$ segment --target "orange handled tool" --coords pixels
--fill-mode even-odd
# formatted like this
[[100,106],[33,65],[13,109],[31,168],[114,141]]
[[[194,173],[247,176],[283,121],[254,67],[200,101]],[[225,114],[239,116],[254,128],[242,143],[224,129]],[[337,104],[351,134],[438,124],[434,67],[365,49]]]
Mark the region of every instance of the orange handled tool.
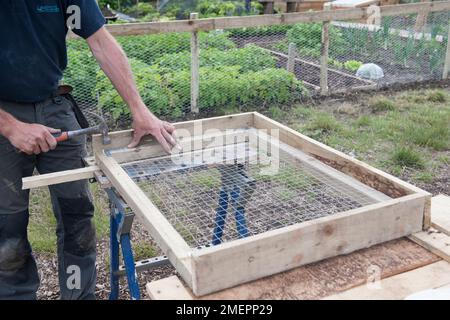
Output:
[[57,137],[55,133],[54,135],[55,137],[57,142],[60,143],[58,142],[63,142],[69,140],[69,136],[68,132],[64,132],[62,133],[58,136]]
[[[54,133],[53,135],[58,143],[66,141],[78,136],[98,134],[102,134],[103,142],[104,145],[107,145],[111,143],[111,140],[109,136],[109,132],[108,127],[104,120],[102,119],[99,125],[92,127],[71,131],[67,131],[60,133]],[[17,150],[18,153],[21,153],[21,150]]]
[[103,136],[104,144],[108,144],[111,142],[108,134],[108,130],[106,126],[103,124],[97,126],[88,128],[71,131],[61,132],[63,133],[57,133],[53,134],[53,135],[58,143],[66,141],[78,136],[89,135],[97,134],[101,133]]

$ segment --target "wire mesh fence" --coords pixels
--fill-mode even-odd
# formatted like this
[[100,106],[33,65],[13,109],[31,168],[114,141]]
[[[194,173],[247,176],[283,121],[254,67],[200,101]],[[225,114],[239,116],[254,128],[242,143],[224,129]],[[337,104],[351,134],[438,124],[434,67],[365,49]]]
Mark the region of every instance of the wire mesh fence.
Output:
[[[371,79],[378,87],[382,87],[394,84],[400,84],[437,79],[441,79],[445,58],[445,53],[447,45],[447,36],[450,16],[448,12],[429,14],[426,22],[420,23],[420,15],[416,14],[382,17],[380,26],[348,22],[337,22],[332,25],[336,31],[334,35],[335,41],[331,41],[330,48],[330,68],[342,70],[353,75],[357,75],[357,70],[361,64],[375,64],[381,68],[383,77],[379,78],[375,77]],[[341,43],[346,43],[344,51]],[[329,85],[333,85],[332,79]]]
[[[158,116],[166,120],[173,121],[198,117],[197,113],[192,113],[193,103],[200,111],[200,116],[232,112],[261,110],[273,105],[289,106],[309,95],[314,95],[320,92],[322,41],[323,23],[300,23],[292,24],[219,30],[198,33],[199,57],[192,56],[192,34],[188,32],[116,37],[129,57],[139,90],[147,106]],[[347,91],[441,78],[446,54],[450,12],[430,12],[425,19],[422,13],[382,17],[380,25],[369,25],[364,21],[333,21],[329,27],[328,86],[331,92]],[[109,120],[112,129],[130,127],[131,116],[127,107],[96,63],[86,44],[80,40],[70,40],[68,48],[69,62],[64,81],[75,88],[74,94],[82,109],[100,113]],[[193,101],[193,74],[198,76],[198,100]],[[377,66],[384,77],[370,69],[373,64]],[[198,69],[192,68],[194,59],[198,59]],[[359,72],[361,68],[369,65],[369,72]]]

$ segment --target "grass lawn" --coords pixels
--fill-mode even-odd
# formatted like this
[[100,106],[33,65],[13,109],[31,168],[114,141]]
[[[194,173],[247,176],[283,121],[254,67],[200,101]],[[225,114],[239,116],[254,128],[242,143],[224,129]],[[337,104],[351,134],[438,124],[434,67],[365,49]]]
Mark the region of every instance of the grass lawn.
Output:
[[450,93],[448,89],[435,89],[431,90],[412,90],[394,93],[387,96],[368,94],[361,95],[357,102],[341,101],[326,101],[316,106],[298,105],[290,110],[270,107],[268,115],[276,120],[284,123],[296,130],[341,151],[351,155],[376,167],[421,185],[432,184],[435,178],[450,163]]
[[[271,107],[266,112],[272,119],[279,121],[304,134],[377,167],[418,185],[432,192],[436,181],[448,167],[450,160],[450,90],[442,89],[412,90],[390,93],[385,96],[381,93],[366,93],[359,95],[357,99],[338,99],[328,98],[319,103],[292,106],[288,108]],[[56,239],[54,234],[55,224],[48,193],[45,189],[32,190],[29,236],[35,252],[55,254]],[[95,217],[98,239],[108,238],[109,222],[109,208],[103,192],[94,184],[90,186],[94,195],[96,208]],[[154,256],[157,250],[145,241],[135,241],[134,248],[138,259]],[[200,177],[195,183],[214,186],[216,181]]]

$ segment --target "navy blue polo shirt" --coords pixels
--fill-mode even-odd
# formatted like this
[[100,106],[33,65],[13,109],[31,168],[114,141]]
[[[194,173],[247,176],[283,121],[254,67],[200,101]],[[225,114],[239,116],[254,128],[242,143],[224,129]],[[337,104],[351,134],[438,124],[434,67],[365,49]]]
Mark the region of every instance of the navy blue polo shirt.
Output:
[[81,37],[87,38],[96,32],[105,24],[105,20],[95,0],[1,0],[0,9],[0,100],[29,103],[39,102],[46,99],[55,91],[67,65],[66,36],[68,29],[67,20],[73,26],[72,30]]

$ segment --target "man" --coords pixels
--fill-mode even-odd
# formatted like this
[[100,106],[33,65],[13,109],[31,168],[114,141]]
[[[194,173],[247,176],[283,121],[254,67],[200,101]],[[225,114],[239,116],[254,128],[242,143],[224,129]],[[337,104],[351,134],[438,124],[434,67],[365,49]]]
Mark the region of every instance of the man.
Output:
[[[81,128],[75,112],[75,106],[67,96],[58,94],[57,88],[67,62],[65,37],[68,29],[66,22],[70,19],[74,24],[73,31],[86,40],[99,64],[129,107],[133,117],[134,137],[129,147],[137,146],[142,137],[149,134],[156,138],[168,153],[176,143],[171,135],[175,129],[172,125],[155,117],[144,104],[138,92],[126,57],[119,45],[104,27],[105,21],[95,0],[4,0],[0,10],[0,213],[0,299],[35,299],[39,283],[39,276],[27,237],[29,192],[22,190],[21,178],[32,174],[35,167],[42,174],[83,167],[82,158],[85,154],[85,139],[81,138],[57,144],[54,135],[61,130],[72,130]],[[53,208],[57,221],[57,237],[60,291],[62,299],[94,299],[96,274],[95,267],[95,233],[92,221],[94,209],[86,180],[50,187]],[[74,270],[80,270],[80,282],[70,280]]]

